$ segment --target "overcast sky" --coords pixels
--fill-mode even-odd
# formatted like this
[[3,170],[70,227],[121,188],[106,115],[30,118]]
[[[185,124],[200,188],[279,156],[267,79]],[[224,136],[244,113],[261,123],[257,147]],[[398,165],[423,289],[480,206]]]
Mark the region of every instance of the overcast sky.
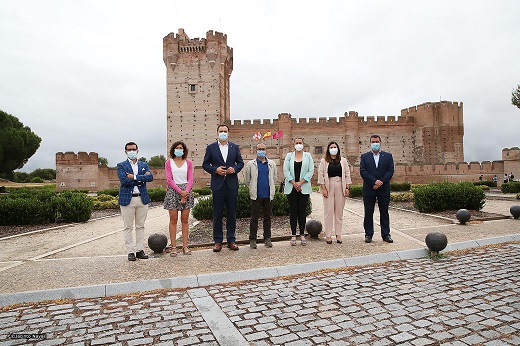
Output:
[[162,1],[0,0],[0,109],[15,116],[42,138],[41,146],[21,171],[30,172],[37,168],[55,168],[55,153],[69,151],[99,152],[113,166],[124,159],[124,143],[131,140],[139,144],[140,156],[166,155],[166,68],[163,62],[162,39],[169,33],[183,27],[190,38],[205,37],[208,29],[227,33],[228,43],[234,50],[234,69],[231,78],[231,119],[276,118],[279,113],[287,112],[296,118],[321,117],[341,117],[347,111],[357,111],[360,116],[398,116],[401,109],[427,102],[446,100],[464,103],[464,149],[466,162],[501,160],[501,149],[520,145],[520,110],[511,104],[511,92],[520,82],[520,18],[520,1],[511,0],[425,1],[305,1]]

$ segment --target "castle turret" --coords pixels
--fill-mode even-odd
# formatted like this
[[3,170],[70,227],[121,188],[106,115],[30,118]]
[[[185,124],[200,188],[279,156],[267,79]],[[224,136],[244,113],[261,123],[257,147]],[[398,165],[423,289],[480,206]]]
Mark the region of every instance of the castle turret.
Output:
[[170,33],[163,40],[163,59],[166,66],[167,76],[167,151],[176,140],[184,140],[190,152],[190,156],[197,164],[201,163],[208,143],[216,139],[216,131],[218,124],[230,124],[230,93],[229,82],[233,67],[233,49],[227,46],[227,36],[218,32],[208,31],[205,39],[190,39],[183,29],[179,29],[178,34]]

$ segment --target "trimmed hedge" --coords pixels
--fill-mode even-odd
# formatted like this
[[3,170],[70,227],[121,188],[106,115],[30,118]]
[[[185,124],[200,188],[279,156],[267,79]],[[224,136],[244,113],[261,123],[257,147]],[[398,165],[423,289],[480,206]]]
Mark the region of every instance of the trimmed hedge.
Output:
[[415,187],[414,192],[414,207],[421,212],[441,211],[462,209],[481,210],[485,203],[485,194],[482,189],[469,182],[461,183],[438,183]]
[[503,183],[501,186],[501,191],[504,193],[519,193],[520,191],[520,182],[510,182],[506,183]]
[[414,198],[414,196],[412,192],[391,192],[390,197],[390,201],[395,202],[413,202]]
[[395,192],[406,191],[410,191],[411,187],[411,183],[407,182],[402,182],[404,183],[390,183],[390,190]]
[[165,198],[166,193],[166,189],[162,188],[149,188],[148,191],[150,198],[151,202],[163,202]]
[[355,198],[363,196],[362,195],[362,190],[363,192],[362,185],[351,185],[350,187],[350,191],[349,195],[351,198]]
[[210,187],[204,187],[202,188],[194,188],[193,187],[192,192],[198,194],[200,196],[204,196],[213,194]]
[[[213,217],[213,200],[212,196],[209,196],[200,198],[192,210],[193,217],[198,220],[211,220]],[[249,188],[246,186],[240,186],[238,191],[237,208],[237,218],[247,218],[251,216],[251,201],[249,193]],[[289,206],[286,194],[276,192],[273,202],[273,208],[272,210],[273,216],[280,216],[289,215]],[[312,204],[310,198],[309,199],[306,210],[306,215],[310,215],[312,211]],[[224,207],[224,216],[226,215]]]
[[113,189],[107,189],[98,191],[97,193],[98,197],[100,195],[107,195],[111,196],[116,197],[119,195],[119,188],[115,188]]
[[0,225],[17,225],[40,224],[50,223],[58,221],[77,222],[85,222],[89,220],[92,212],[93,204],[91,198],[84,193],[73,191],[67,191],[59,193],[46,189],[18,189],[0,197],[0,214],[2,217],[0,220]]
[[496,187],[497,185],[498,184],[492,181],[476,181],[478,182],[473,182],[474,185],[479,186],[483,185],[484,186],[492,187]]

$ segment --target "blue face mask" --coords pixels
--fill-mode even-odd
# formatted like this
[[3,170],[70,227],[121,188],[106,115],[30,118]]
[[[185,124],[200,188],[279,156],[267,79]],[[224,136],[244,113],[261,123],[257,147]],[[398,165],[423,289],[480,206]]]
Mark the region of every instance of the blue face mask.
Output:
[[266,151],[264,150],[257,150],[257,156],[260,158],[265,158],[266,156]]
[[380,143],[371,143],[371,149],[374,151],[379,151],[380,149]]
[[228,139],[228,133],[224,132],[220,132],[218,135],[220,140],[225,141]]
[[127,154],[128,159],[133,160],[137,158],[137,151],[128,151]]
[[174,149],[174,155],[177,157],[182,157],[184,153],[184,150],[182,149]]

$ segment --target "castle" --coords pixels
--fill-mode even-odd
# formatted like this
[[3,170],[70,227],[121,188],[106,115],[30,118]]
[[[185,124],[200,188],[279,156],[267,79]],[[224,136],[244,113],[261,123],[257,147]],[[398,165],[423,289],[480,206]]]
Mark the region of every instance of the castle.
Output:
[[[276,118],[250,121],[230,120],[230,79],[233,69],[233,49],[227,45],[227,36],[218,32],[208,31],[205,38],[190,39],[182,28],[177,34],[171,33],[163,38],[163,58],[166,68],[167,98],[167,153],[174,141],[183,140],[189,149],[189,158],[195,163],[195,186],[205,186],[209,184],[210,176],[201,169],[202,162],[207,144],[216,140],[216,129],[219,124],[227,124],[230,129],[230,140],[240,146],[244,161],[255,158],[258,133],[262,138],[266,133],[267,156],[276,162],[279,169],[279,179],[283,177],[282,167],[285,155],[293,149],[293,136],[302,136],[305,142],[305,150],[313,154],[316,168],[329,142],[333,140],[339,144],[342,155],[347,157],[352,167],[353,184],[361,183],[359,172],[359,155],[369,150],[369,137],[373,134],[381,135],[383,150],[393,153],[396,168],[393,180],[397,182],[425,183],[433,181],[476,181],[482,173],[485,180],[491,180],[495,174],[500,180],[505,172],[520,172],[520,152],[519,148],[503,149],[501,161],[464,163],[463,139],[464,131],[462,102],[429,102],[401,110],[400,116],[360,117],[357,112],[347,111],[342,117],[301,119],[293,118],[291,114],[283,113]],[[57,189],[83,189],[96,190],[119,187],[117,172],[114,168],[98,166],[97,153],[60,153],[56,153]],[[154,180],[149,186],[167,187],[163,168],[153,168]],[[313,184],[318,179],[315,173]]]

